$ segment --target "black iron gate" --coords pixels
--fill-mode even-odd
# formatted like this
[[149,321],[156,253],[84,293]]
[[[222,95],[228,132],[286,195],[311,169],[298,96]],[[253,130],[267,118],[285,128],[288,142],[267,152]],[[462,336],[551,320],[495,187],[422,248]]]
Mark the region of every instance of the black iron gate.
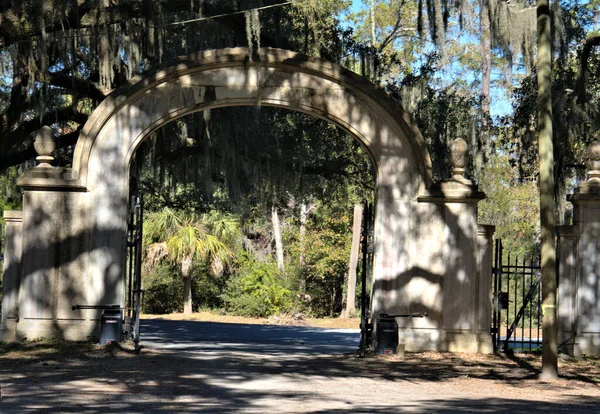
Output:
[[140,339],[140,321],[141,305],[143,292],[141,282],[142,244],[143,216],[143,201],[141,196],[132,196],[130,200],[128,223],[127,246],[127,257],[128,271],[127,284],[127,313],[125,317],[125,323],[126,337],[133,339],[137,353],[140,349],[139,343]]
[[373,205],[365,202],[364,206],[361,237],[361,251],[362,255],[361,270],[361,289],[360,300],[361,322],[361,331],[359,351],[359,356],[364,357],[367,349],[371,340],[372,325],[369,321],[371,304],[370,298],[371,294],[369,286],[371,286],[371,273],[374,249],[373,244]]
[[505,253],[500,239],[496,239],[495,258],[493,272],[493,309],[491,330],[495,351],[505,351],[509,349],[524,351],[534,351],[540,349],[542,341],[541,334],[541,270],[539,258],[522,259]]

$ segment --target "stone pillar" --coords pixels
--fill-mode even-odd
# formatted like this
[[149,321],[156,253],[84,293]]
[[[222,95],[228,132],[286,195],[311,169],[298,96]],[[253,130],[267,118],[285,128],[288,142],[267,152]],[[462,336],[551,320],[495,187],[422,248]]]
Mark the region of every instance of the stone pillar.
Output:
[[14,341],[16,338],[16,329],[19,318],[19,301],[21,270],[22,238],[22,211],[4,211],[5,229],[5,240],[3,278],[2,318],[0,324],[0,341]]
[[[73,305],[88,304],[88,290],[91,288],[87,263],[89,259],[89,232],[87,212],[87,193],[71,191],[49,187],[45,184],[36,186],[30,182],[32,177],[27,175],[20,183],[24,188],[23,207],[23,260],[21,284],[20,313],[17,336],[29,339],[47,337],[80,340],[92,335],[96,329],[95,323],[90,317],[91,311],[72,310]],[[52,173],[60,174],[58,170]]]
[[[430,288],[430,294],[435,294],[436,298],[431,298],[426,301],[433,304],[428,327],[425,322],[413,321],[410,327],[419,328],[401,330],[401,335],[418,342],[417,336],[429,335],[428,339],[420,340],[422,344],[429,342],[433,349],[455,352],[492,352],[492,345],[489,320],[491,287],[490,281],[481,279],[491,278],[491,248],[492,228],[480,229],[477,223],[477,203],[486,197],[473,182],[463,177],[468,163],[468,148],[464,139],[457,139],[451,144],[452,167],[452,178],[435,184],[429,189],[427,194],[418,198],[418,202],[433,205],[441,220],[426,228],[432,233],[428,252],[423,251],[416,254],[430,255],[433,251],[438,257],[432,258],[437,261],[440,270],[439,291],[435,293]],[[406,322],[400,321],[400,326],[406,326]],[[407,349],[413,348],[407,344]]]
[[[578,355],[600,355],[600,142],[594,140],[589,146],[586,154],[587,180],[579,184],[573,195],[568,198],[573,204],[573,226],[571,240],[577,240],[576,247],[564,246],[567,257],[563,258],[563,263],[560,268],[563,272],[559,274],[560,308],[559,315],[562,315],[563,325],[560,330],[569,332],[573,338],[573,354]],[[576,265],[576,275],[569,268],[569,260]]]
[[493,259],[494,255],[493,246],[493,237],[495,230],[495,226],[489,225],[478,225],[478,264],[479,274],[477,281],[479,286],[478,291],[478,308],[475,312],[477,316],[477,340],[479,353],[493,353],[493,345],[490,331],[491,323],[493,292],[492,286],[493,274]]
[[577,313],[576,309],[577,297],[577,270],[578,256],[577,252],[578,244],[578,227],[575,225],[556,226],[557,243],[558,281],[559,279],[557,307],[558,305],[558,344],[564,344],[560,349],[573,354],[573,342],[576,335],[576,331]]
[[89,195],[73,176],[71,170],[53,167],[53,152],[55,147],[51,130],[45,126],[38,132],[35,143],[38,165],[29,171],[17,182],[24,190],[22,220],[22,262],[19,284],[18,314],[15,331],[16,339],[57,338],[80,340],[96,334],[98,330],[97,314],[90,311],[72,310],[72,306],[78,304],[97,304],[87,302],[96,285],[101,285],[103,281],[92,282],[89,277],[88,261],[94,253],[90,247],[90,235],[93,229],[89,215]]

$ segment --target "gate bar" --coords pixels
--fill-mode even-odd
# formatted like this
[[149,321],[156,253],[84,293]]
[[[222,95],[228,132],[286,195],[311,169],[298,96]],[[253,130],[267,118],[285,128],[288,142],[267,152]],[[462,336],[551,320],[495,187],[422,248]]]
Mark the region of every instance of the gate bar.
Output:
[[[518,325],[520,318],[523,316],[525,307],[533,298],[535,292],[541,280],[541,275],[539,275],[536,280],[534,284],[530,289],[526,297],[526,301],[521,307],[513,322],[507,332],[507,335],[505,341],[505,349],[509,348],[508,347],[508,343],[513,332]],[[516,338],[514,338],[513,342],[516,346]]]
[[359,357],[364,357],[366,353],[366,349],[368,345],[368,336],[369,326],[368,321],[366,293],[368,258],[369,231],[370,219],[371,216],[370,211],[372,207],[365,201],[363,216],[362,243],[362,249],[361,296],[361,325],[360,323],[361,333],[359,351]]

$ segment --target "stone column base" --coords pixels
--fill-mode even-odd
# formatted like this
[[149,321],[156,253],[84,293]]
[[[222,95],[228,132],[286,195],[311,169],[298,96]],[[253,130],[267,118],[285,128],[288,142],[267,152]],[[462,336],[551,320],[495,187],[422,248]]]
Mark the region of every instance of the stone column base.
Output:
[[16,320],[12,319],[1,320],[3,321],[0,325],[0,342],[12,342],[16,341],[16,330],[17,324]]
[[14,334],[15,338],[12,340],[32,340],[46,338],[51,338],[75,341],[93,340],[99,338],[100,328],[100,320],[59,320],[21,319],[17,325]]
[[491,334],[486,332],[481,332],[477,334],[477,343],[478,349],[477,353],[484,354],[491,354],[494,352],[494,348]]
[[585,355],[596,356],[600,356],[600,334],[585,334],[580,336],[576,336],[574,340],[573,353],[574,356],[579,357]]
[[487,333],[483,333],[475,334],[471,332],[452,331],[448,331],[441,329],[412,329],[399,328],[399,343],[405,344],[406,351],[424,351],[428,350],[437,351],[462,353],[460,352],[489,354],[493,352],[493,347],[491,335]]

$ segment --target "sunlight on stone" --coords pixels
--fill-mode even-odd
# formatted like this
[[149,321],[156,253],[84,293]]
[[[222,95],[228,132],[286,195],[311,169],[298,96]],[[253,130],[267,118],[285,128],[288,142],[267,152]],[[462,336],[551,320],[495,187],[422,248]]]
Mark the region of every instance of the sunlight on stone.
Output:
[[412,278],[408,284],[406,290],[410,291],[411,298],[418,298],[420,306],[421,304],[427,308],[440,312],[442,311],[442,305],[439,299],[442,293],[442,288],[439,283],[433,283],[422,277],[417,276]]

